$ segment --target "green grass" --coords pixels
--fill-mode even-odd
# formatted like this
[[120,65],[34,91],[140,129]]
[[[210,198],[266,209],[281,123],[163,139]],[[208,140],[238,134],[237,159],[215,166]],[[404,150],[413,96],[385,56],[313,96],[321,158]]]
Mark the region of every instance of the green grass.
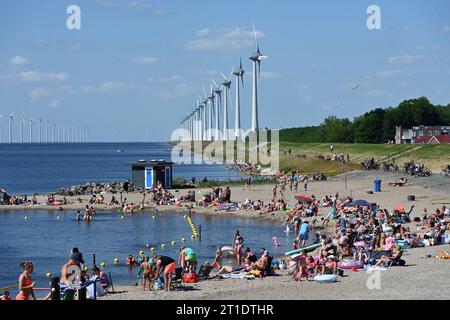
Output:
[[[317,160],[315,157],[316,153],[326,156],[331,155],[330,148],[331,143],[304,143],[280,142],[280,169],[286,172],[297,170],[303,174],[313,174],[319,172],[329,175],[334,175],[339,174],[345,171],[350,171],[360,169],[360,163],[365,160],[374,157],[378,162],[391,161],[395,159],[396,163],[401,167],[404,162],[412,160],[420,162],[435,172],[440,172],[445,165],[450,163],[450,144],[418,145],[353,144],[333,143],[335,153],[342,153],[350,155],[350,162],[344,167],[341,162],[335,161]],[[291,149],[291,156],[286,152],[289,148]],[[297,155],[306,155],[305,159]],[[204,143],[204,149],[209,143]],[[248,158],[249,153],[247,149],[246,156]],[[218,150],[218,154],[223,153]]]
[[[373,144],[333,144],[334,148],[334,152],[339,153],[349,154],[351,162],[358,164],[364,160],[373,157],[379,162],[390,161],[393,157],[400,166],[404,162],[412,160],[421,162],[433,170],[440,171],[443,166],[450,163],[450,144],[416,145],[395,145]],[[314,156],[316,152],[325,155],[330,155],[330,143],[300,143],[280,142],[280,148],[281,158],[285,157],[283,152],[291,147],[292,155],[305,154],[308,158]]]

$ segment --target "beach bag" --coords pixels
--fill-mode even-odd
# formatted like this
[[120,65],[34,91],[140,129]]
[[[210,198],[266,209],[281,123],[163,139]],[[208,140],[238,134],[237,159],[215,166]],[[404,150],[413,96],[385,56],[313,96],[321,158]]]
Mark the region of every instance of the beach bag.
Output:
[[191,273],[187,273],[183,274],[183,283],[197,283],[198,281],[197,277],[197,273],[193,273],[195,272]]

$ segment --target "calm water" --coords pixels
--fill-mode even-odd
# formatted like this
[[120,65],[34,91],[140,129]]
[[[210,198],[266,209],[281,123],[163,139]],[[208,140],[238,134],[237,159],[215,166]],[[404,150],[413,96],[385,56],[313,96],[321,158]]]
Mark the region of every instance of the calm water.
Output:
[[[147,160],[158,159],[170,160],[170,154],[171,146],[166,143],[89,143],[87,144],[22,144],[0,144],[0,187],[13,194],[22,194],[43,193],[57,191],[58,188],[91,182],[123,181],[131,178],[131,168],[130,163],[143,159]],[[193,177],[223,180],[236,178],[236,173],[230,174],[224,166],[216,165],[185,165],[181,166],[174,166],[174,177],[182,177],[190,180]],[[124,153],[117,153],[118,149],[123,149]]]
[[[145,255],[151,255],[150,249],[146,249],[146,244],[157,248],[157,252],[176,258],[182,237],[186,237],[186,245],[192,247],[197,253],[199,263],[213,260],[216,246],[231,245],[234,232],[238,227],[245,240],[245,245],[258,252],[261,247],[265,247],[274,255],[280,255],[289,247],[294,234],[285,235],[281,223],[232,217],[192,216],[195,226],[202,225],[202,241],[189,239],[192,232],[188,223],[181,214],[158,214],[154,220],[151,213],[131,215],[122,221],[119,213],[98,213],[91,223],[75,221],[75,212],[49,212],[45,211],[27,212],[16,211],[0,213],[0,287],[15,284],[20,273],[19,263],[26,258],[35,261],[34,279],[36,279],[39,287],[48,287],[48,280],[45,276],[47,272],[59,276],[62,265],[66,262],[71,248],[78,247],[83,254],[87,265],[92,267],[92,254],[96,253],[98,266],[102,260],[106,263],[106,271],[111,273],[115,284],[131,284],[136,282],[136,268],[131,270],[123,263],[129,254],[137,256],[140,250],[145,250]],[[275,235],[283,247],[274,247],[272,239]],[[118,258],[122,262],[118,265],[113,264],[114,258]],[[159,247],[163,243],[167,246],[164,250]],[[171,245],[171,241],[177,241],[176,246]],[[25,221],[25,215],[30,218]],[[57,220],[58,215],[61,219]]]

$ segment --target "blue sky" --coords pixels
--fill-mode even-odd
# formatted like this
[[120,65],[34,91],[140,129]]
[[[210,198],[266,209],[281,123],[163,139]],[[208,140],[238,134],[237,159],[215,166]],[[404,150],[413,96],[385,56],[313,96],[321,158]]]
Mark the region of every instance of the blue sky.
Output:
[[[363,1],[279,1],[257,0],[239,1],[173,0],[167,1],[135,0],[45,0],[39,1],[5,0],[0,3],[0,112],[5,118],[0,120],[4,142],[7,138],[7,114],[14,110],[17,115],[54,121],[62,125],[70,124],[87,127],[90,139],[96,141],[166,141],[181,119],[194,105],[203,85],[208,87],[212,79],[221,80],[218,72],[229,73],[242,54],[245,71],[245,86],[242,99],[242,122],[245,130],[250,126],[251,98],[251,61],[247,58],[254,50],[252,22],[256,25],[261,51],[270,58],[263,61],[259,86],[260,112],[260,127],[276,128],[319,124],[329,114],[351,118],[375,107],[395,106],[404,99],[426,96],[435,104],[450,104],[450,1]],[[368,30],[366,8],[374,3],[381,8],[382,30]],[[67,8],[71,3],[81,7],[81,30],[66,29]],[[358,83],[360,88],[352,90]]]

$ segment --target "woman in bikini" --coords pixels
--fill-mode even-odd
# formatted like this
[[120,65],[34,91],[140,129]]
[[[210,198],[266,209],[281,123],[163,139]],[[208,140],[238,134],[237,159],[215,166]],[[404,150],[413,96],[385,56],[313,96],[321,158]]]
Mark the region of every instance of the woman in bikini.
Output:
[[36,300],[35,293],[34,295],[33,287],[35,286],[35,282],[32,280],[31,275],[34,269],[34,264],[30,261],[25,261],[20,264],[22,271],[21,275],[19,277],[19,292],[16,297],[16,300],[29,300],[29,296],[31,295],[34,300]]
[[233,245],[235,249],[237,261],[237,265],[241,265],[242,263],[242,248],[244,241],[244,239],[241,234],[240,236],[240,231],[238,230],[236,230],[233,241]]

